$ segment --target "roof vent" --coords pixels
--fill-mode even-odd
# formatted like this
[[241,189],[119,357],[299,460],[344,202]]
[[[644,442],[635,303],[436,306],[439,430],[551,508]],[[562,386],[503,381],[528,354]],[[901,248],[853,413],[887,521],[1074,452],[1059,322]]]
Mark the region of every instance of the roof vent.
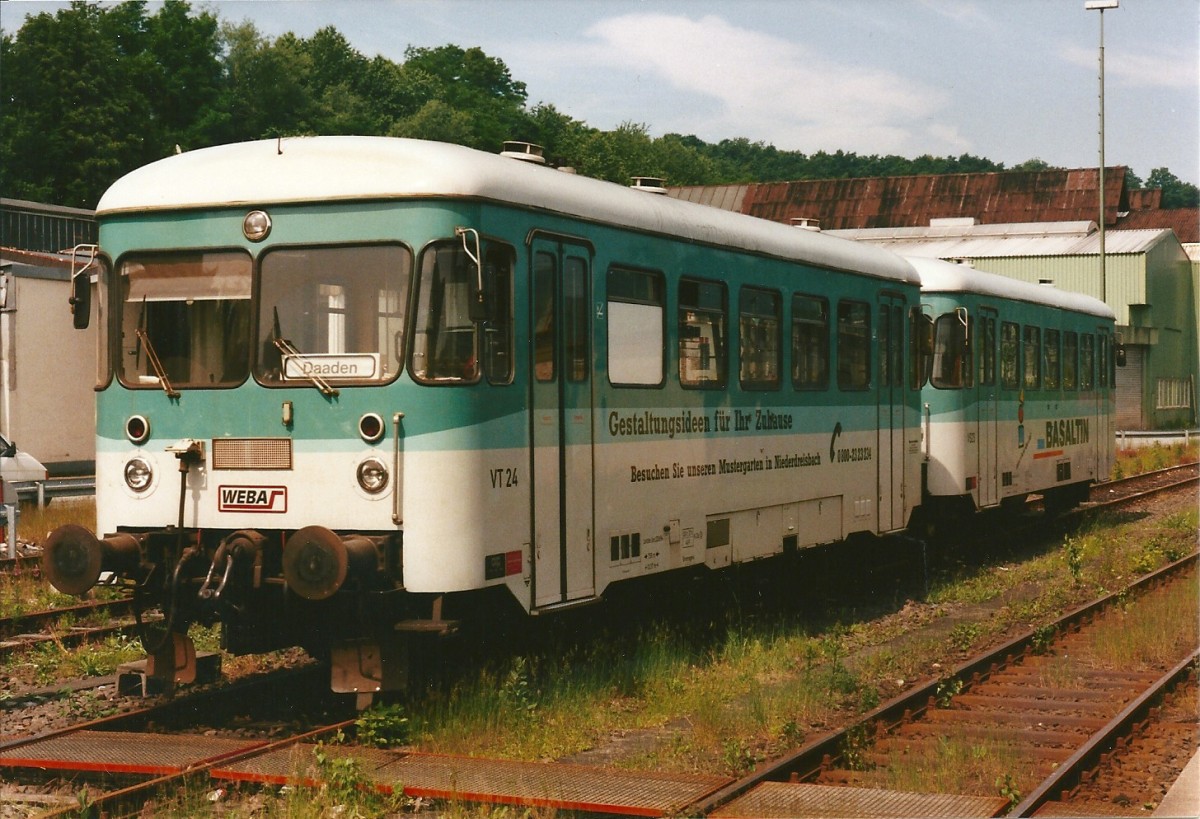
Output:
[[820,220],[809,217],[793,217],[790,220],[792,226],[798,228],[814,232],[821,232]]
[[930,218],[930,227],[970,227],[978,225],[978,221],[976,217],[944,217],[936,218]]
[[500,155],[506,157],[543,165],[546,164],[542,146],[522,141],[505,141]]
[[665,185],[665,179],[657,177],[636,176],[631,178],[631,188],[651,193],[663,195],[667,193]]

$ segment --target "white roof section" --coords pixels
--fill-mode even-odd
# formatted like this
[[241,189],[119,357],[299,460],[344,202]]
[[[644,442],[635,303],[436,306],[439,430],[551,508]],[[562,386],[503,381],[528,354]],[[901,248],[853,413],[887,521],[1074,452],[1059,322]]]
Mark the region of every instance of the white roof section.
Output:
[[1115,320],[1115,313],[1107,304],[1090,296],[1062,290],[1052,286],[1033,284],[977,269],[969,265],[954,263],[926,257],[908,257],[910,261],[921,276],[923,293],[947,293],[968,292],[1060,308]]
[[762,254],[916,284],[918,276],[904,260],[880,248],[681,201],[450,144],[383,137],[323,136],[265,140],[212,147],[171,156],[129,173],[113,184],[97,204],[97,217],[134,212],[235,207],[261,207],[289,203],[441,197],[496,201],[707,244],[722,245]]
[[[941,224],[919,227],[855,229],[827,231],[831,234],[890,249],[908,256],[925,256],[939,258],[1045,257],[1099,254],[1099,232],[1095,222],[1044,222],[985,225],[959,225]],[[1172,232],[1168,229],[1140,229],[1136,230],[1106,230],[1105,255],[1138,254],[1146,252]]]

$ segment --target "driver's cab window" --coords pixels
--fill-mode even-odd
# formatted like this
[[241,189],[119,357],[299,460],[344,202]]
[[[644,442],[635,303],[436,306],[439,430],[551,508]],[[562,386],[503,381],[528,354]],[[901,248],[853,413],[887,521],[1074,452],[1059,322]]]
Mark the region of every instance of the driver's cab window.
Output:
[[404,358],[404,322],[411,258],[406,248],[392,245],[279,248],[264,255],[261,265],[261,293],[256,377],[265,385],[306,386],[318,378],[331,384],[377,383],[393,380],[400,372]]

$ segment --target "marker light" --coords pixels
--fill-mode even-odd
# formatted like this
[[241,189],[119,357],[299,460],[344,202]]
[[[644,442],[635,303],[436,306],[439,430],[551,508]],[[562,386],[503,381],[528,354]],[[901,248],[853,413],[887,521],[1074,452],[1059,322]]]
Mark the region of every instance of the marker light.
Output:
[[368,458],[359,465],[357,471],[357,479],[360,486],[363,490],[371,494],[378,494],[388,486],[389,476],[386,466],[377,458]]
[[126,420],[125,431],[128,438],[133,444],[143,444],[150,436],[150,426],[149,422],[145,417],[138,415],[133,415]]
[[385,425],[383,420],[377,413],[367,413],[362,416],[358,423],[358,430],[362,439],[368,443],[374,443],[379,441],[383,437],[385,430]]
[[152,468],[144,458],[132,458],[126,465],[124,471],[125,482],[129,488],[136,492],[143,492],[150,486],[153,476]]
[[271,231],[272,223],[270,216],[264,211],[256,210],[247,213],[243,221],[243,232],[246,238],[254,242],[259,242],[265,239]]

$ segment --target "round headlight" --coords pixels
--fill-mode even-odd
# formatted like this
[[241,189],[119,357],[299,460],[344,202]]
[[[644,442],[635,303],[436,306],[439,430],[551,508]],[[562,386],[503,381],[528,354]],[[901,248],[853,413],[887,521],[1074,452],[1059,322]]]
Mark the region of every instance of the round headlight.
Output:
[[124,475],[125,481],[128,487],[136,492],[142,492],[150,486],[153,478],[153,472],[148,462],[142,458],[133,458],[125,466]]
[[244,217],[243,230],[245,237],[251,241],[256,242],[264,240],[270,232],[272,225],[271,217],[264,211],[256,210],[250,212]]
[[383,491],[388,486],[389,475],[386,467],[379,459],[369,458],[361,463],[357,469],[357,481],[362,489],[371,494],[376,494]]

